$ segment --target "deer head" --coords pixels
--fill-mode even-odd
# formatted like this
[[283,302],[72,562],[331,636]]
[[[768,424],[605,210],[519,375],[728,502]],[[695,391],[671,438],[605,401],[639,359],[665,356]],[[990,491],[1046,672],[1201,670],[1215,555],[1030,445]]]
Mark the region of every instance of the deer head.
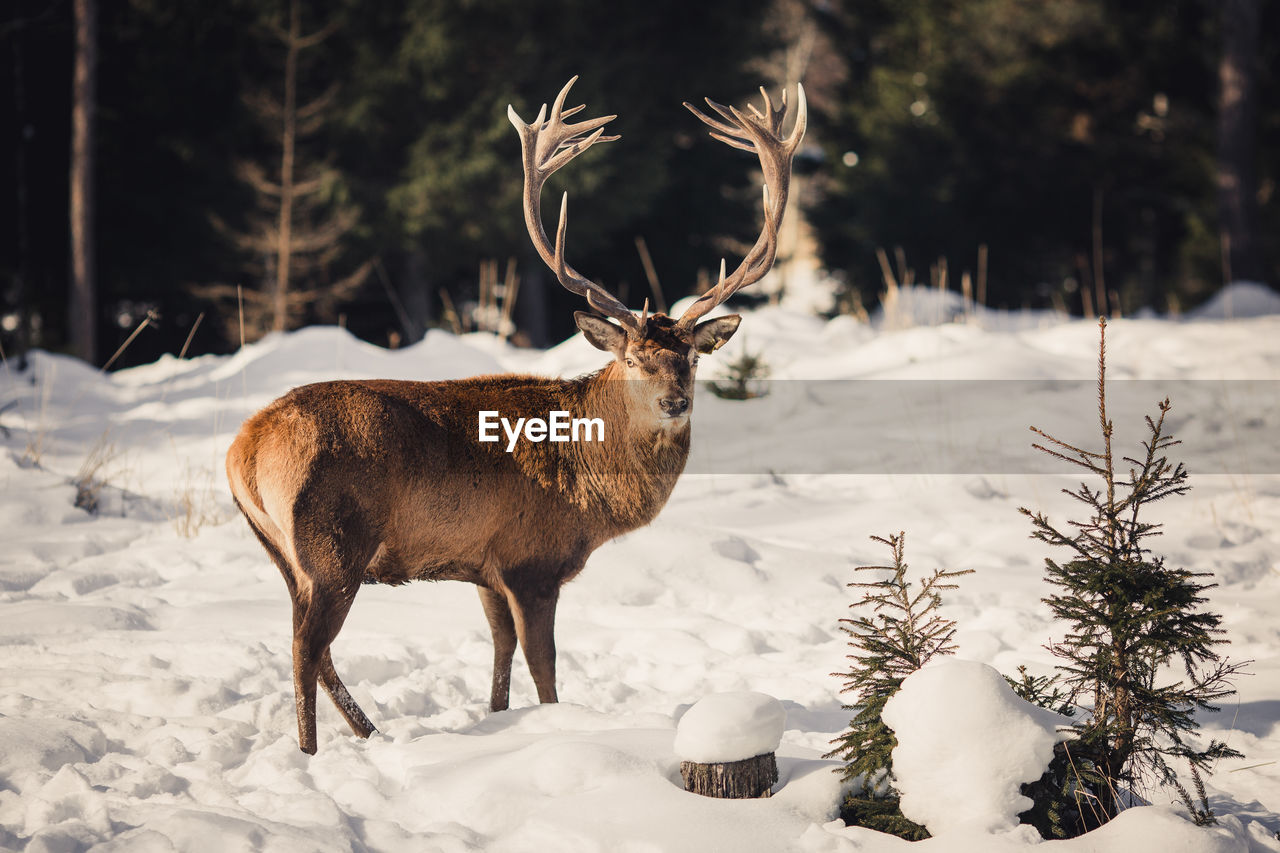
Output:
[[581,275],[564,260],[568,194],[563,195],[554,246],[544,230],[540,209],[541,189],[548,177],[594,143],[616,141],[619,136],[604,136],[604,126],[617,116],[608,116],[567,124],[564,119],[584,109],[583,105],[565,109],[563,105],[576,76],[563,87],[548,113],[545,103],[532,123],[526,124],[509,105],[508,116],[521,138],[524,179],[523,208],[526,225],[535,248],[566,289],[583,297],[600,315],[575,311],[575,322],[591,345],[615,356],[603,377],[626,380],[632,413],[648,414],[659,428],[673,430],[688,426],[698,355],[714,352],[734,334],[742,317],[731,315],[699,322],[701,318],[736,292],[762,278],[772,266],[777,252],[778,231],[787,203],[792,160],[806,129],[807,113],[803,88],[798,86],[796,119],[789,137],[781,136],[786,110],[786,93],[776,111],[763,87],[764,111],[751,106],[747,113],[706,100],[719,119],[708,117],[686,102],[685,106],[712,129],[711,136],[733,147],[757,153],[763,173],[764,228],[753,247],[730,276],[722,258],[718,281],[677,319],[662,313],[649,314],[647,301],[638,317],[603,287]]

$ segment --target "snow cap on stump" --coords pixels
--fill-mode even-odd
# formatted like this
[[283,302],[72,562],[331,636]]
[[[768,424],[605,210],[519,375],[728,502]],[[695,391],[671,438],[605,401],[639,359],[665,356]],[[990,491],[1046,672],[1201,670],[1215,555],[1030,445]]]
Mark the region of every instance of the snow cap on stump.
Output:
[[735,762],[774,752],[779,745],[784,729],[786,714],[780,702],[772,696],[756,692],[740,691],[708,695],[690,707],[678,722],[674,747],[677,757],[684,761],[704,764]]

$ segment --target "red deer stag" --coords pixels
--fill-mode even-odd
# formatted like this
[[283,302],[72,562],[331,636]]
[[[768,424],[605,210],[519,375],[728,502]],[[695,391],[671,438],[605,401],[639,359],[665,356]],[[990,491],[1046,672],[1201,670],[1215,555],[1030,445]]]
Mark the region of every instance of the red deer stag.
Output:
[[[300,749],[316,752],[315,705],[318,680],[355,733],[363,738],[376,731],[336,674],[330,650],[362,582],[399,584],[412,580],[463,580],[477,585],[495,644],[490,708],[508,708],[511,666],[517,642],[522,648],[541,702],[556,702],[553,626],[559,588],[581,571],[591,552],[610,539],[649,523],[664,506],[687,460],[697,355],[715,351],[735,332],[739,316],[697,321],[738,290],[761,279],[772,266],[788,193],[791,162],[805,130],[807,109],[800,89],[793,132],[782,136],[786,99],[776,111],[765,92],[764,110],[741,111],[708,101],[718,120],[684,104],[712,129],[712,137],[759,155],[764,183],[764,230],[737,270],[726,277],[722,260],[719,282],[677,319],[645,310],[636,316],[611,294],[567,265],[564,255],[567,199],[563,201],[554,245],[544,230],[540,213],[540,192],[548,176],[595,143],[618,139],[601,135],[611,116],[567,124],[563,120],[584,107],[562,108],[574,78],[561,90],[547,116],[545,103],[532,125],[508,111],[522,141],[525,221],[535,248],[563,285],[607,318],[579,311],[574,318],[589,343],[614,357],[597,373],[566,380],[507,374],[444,382],[336,381],[300,386],[246,420],[227,454],[227,473],[236,503],[283,576],[292,599],[294,682]],[[480,413],[529,418],[560,412],[604,421],[603,441],[480,441]]]

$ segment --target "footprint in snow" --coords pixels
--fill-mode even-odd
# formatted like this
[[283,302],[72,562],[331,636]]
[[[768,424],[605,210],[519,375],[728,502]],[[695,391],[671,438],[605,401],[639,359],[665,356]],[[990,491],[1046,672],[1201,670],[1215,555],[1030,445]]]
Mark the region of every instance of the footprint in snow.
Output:
[[1220,526],[1212,533],[1198,534],[1188,537],[1187,544],[1193,548],[1205,550],[1217,550],[1245,544],[1251,542],[1261,536],[1261,530],[1251,525],[1230,522]]
[[712,550],[720,556],[754,566],[760,560],[760,554],[756,551],[742,538],[735,536],[712,543]]

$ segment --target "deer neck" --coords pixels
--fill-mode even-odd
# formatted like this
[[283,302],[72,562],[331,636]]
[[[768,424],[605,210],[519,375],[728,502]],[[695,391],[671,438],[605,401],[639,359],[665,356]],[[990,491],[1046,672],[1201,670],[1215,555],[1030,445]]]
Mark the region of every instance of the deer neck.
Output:
[[690,443],[690,428],[688,422],[676,430],[666,430],[630,409],[623,381],[616,378],[614,364],[586,378],[581,390],[582,411],[591,417],[602,417],[606,425],[604,442],[575,444],[581,468],[580,486],[587,501],[595,504],[627,530],[650,523],[665,504],[686,464]]

